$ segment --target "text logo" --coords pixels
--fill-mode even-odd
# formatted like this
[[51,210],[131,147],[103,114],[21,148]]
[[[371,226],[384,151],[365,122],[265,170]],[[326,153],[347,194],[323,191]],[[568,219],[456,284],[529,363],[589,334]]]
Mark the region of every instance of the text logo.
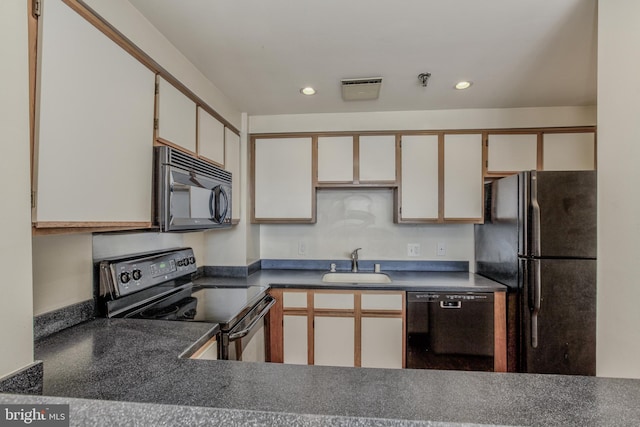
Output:
[[12,404],[10,405],[0,405],[0,427],[9,426],[27,426],[50,427],[69,427],[69,404],[63,404],[38,405],[24,404]]

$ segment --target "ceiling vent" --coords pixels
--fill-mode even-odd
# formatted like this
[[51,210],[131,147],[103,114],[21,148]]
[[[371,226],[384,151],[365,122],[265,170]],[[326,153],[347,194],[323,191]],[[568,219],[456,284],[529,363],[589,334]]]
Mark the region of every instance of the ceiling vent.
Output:
[[368,100],[373,100],[378,98],[382,81],[382,77],[378,77],[374,78],[341,79],[342,96],[343,100],[347,101]]

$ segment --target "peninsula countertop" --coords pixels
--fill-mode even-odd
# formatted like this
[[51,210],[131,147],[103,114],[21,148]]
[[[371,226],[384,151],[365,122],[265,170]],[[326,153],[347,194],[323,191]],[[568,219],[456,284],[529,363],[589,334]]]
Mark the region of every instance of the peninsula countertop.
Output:
[[548,375],[424,370],[403,370],[310,366],[224,361],[191,360],[178,357],[188,348],[211,332],[212,324],[134,319],[95,319],[36,341],[35,357],[44,361],[44,394],[49,396],[213,408],[244,411],[264,411],[275,419],[285,413],[297,415],[356,417],[341,425],[363,425],[365,419],[427,420],[436,422],[525,425],[636,425],[640,419],[640,380]]

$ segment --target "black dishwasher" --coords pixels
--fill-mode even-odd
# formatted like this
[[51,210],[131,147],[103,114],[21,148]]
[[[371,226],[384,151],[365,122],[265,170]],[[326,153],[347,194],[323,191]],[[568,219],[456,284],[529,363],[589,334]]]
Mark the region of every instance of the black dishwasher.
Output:
[[407,292],[407,348],[406,355],[408,368],[492,371],[494,366],[493,362],[494,350],[494,293],[436,292]]

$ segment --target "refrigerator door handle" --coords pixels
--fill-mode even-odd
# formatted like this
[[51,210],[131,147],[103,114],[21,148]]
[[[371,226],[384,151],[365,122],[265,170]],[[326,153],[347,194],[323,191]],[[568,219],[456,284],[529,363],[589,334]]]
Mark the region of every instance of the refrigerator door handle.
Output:
[[541,233],[540,226],[541,217],[540,216],[540,208],[537,195],[537,175],[535,171],[532,171],[530,181],[530,195],[531,217],[531,239],[530,256],[539,257],[541,252],[540,247]]
[[538,347],[538,316],[540,311],[541,305],[541,266],[539,260],[533,260],[533,296],[533,306],[531,310],[531,345],[534,349]]

